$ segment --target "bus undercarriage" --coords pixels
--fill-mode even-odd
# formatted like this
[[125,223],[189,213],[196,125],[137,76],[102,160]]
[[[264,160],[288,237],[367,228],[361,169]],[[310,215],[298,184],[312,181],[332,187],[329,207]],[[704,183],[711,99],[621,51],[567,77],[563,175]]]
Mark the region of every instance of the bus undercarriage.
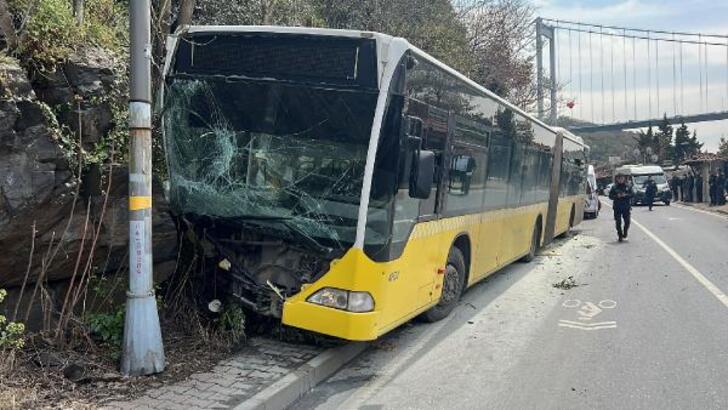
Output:
[[204,285],[206,302],[230,298],[258,314],[280,318],[285,299],[299,292],[304,284],[312,283],[328,271],[330,261],[336,256],[336,252],[325,253],[312,251],[295,240],[284,235],[272,235],[260,226],[246,225],[208,218],[194,218],[184,217],[184,237],[196,247],[201,263],[201,280]]

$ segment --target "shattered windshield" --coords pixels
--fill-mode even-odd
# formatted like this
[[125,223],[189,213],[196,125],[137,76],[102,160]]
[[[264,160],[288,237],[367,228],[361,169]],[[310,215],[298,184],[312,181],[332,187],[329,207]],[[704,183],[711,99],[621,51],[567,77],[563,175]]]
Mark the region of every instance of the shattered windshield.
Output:
[[172,206],[180,213],[226,219],[272,227],[327,246],[341,247],[354,242],[366,155],[377,95],[373,92],[326,89],[276,82],[254,81],[228,81],[211,78],[171,78],[167,85],[164,120],[169,167]]

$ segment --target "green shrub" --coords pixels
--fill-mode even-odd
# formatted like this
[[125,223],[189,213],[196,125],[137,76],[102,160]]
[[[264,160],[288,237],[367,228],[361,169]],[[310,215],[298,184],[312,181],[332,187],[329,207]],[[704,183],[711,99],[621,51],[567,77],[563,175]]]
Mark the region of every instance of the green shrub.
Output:
[[[21,349],[24,345],[24,338],[25,328],[23,324],[18,322],[8,321],[4,315],[0,314],[0,350],[13,349]],[[0,289],[0,302],[1,304],[7,295],[7,291],[3,289]]]
[[68,0],[10,0],[9,4],[14,15],[25,21],[20,37],[21,41],[16,52],[24,63],[42,71],[47,70],[52,71],[57,64],[65,60],[77,47],[85,45],[95,45],[119,52],[127,42],[127,19],[128,13],[125,6],[112,0],[95,0],[86,2],[85,19],[84,24],[78,25],[72,13],[72,2]]
[[112,313],[95,313],[87,315],[86,322],[89,327],[92,334],[101,339],[102,342],[116,349],[120,349],[123,341],[123,334],[125,319],[125,308],[122,306]]
[[220,317],[219,326],[222,336],[229,340],[232,344],[236,344],[243,340],[245,336],[245,314],[242,308],[238,305],[234,304],[229,304],[223,311]]

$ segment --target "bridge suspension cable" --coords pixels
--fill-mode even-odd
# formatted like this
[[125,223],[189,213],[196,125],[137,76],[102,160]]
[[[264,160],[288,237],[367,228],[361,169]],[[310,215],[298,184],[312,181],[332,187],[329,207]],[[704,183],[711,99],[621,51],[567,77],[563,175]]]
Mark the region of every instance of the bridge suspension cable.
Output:
[[[657,123],[663,115],[689,120],[694,117],[701,121],[716,117],[728,119],[728,35],[634,28],[543,18],[536,21],[548,30],[541,30],[555,43],[553,54],[561,57],[552,69],[562,77],[553,77],[554,85],[562,96],[551,96],[560,100],[568,100],[570,110],[565,116],[595,124],[626,123],[645,121]],[[555,111],[558,104],[554,103],[550,104]],[[543,92],[538,95],[547,97]],[[568,63],[568,75],[565,67]]]

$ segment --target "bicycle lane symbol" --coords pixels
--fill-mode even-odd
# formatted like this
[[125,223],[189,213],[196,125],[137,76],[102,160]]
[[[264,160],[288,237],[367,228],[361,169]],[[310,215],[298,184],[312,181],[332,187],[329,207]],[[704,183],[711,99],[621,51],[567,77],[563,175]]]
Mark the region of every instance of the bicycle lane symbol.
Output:
[[562,302],[562,307],[569,309],[577,309],[577,321],[563,319],[559,320],[558,326],[575,329],[589,331],[616,328],[617,324],[616,321],[603,321],[599,322],[593,321],[596,317],[606,310],[614,309],[617,305],[616,301],[609,299],[605,299],[595,303],[587,301],[582,301],[578,299],[569,299]]

